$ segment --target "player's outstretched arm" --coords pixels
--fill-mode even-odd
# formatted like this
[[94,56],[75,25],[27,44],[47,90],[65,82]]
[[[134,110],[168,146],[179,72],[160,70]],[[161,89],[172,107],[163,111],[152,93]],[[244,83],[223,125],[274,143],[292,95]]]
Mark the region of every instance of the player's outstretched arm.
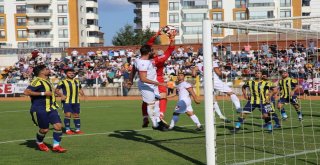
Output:
[[146,45],[148,45],[152,46],[154,43],[157,37],[161,35],[161,29],[159,29],[158,32],[156,32],[154,36],[153,36],[147,41]]
[[194,100],[194,101],[196,104],[200,104],[200,101],[196,95],[192,87],[191,87],[187,89],[188,91],[191,95]]

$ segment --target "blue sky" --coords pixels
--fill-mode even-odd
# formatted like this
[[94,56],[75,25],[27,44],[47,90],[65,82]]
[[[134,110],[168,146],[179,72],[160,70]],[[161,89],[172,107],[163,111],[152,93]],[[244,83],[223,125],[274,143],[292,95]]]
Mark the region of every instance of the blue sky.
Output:
[[133,4],[128,2],[128,0],[98,0],[99,6],[99,26],[103,27],[102,28],[103,33],[104,31],[105,46],[109,46],[112,45],[112,41],[111,41],[114,35],[118,32],[120,28],[124,27],[124,25],[129,24],[134,26],[134,24],[133,20],[135,15],[133,11],[135,7]]

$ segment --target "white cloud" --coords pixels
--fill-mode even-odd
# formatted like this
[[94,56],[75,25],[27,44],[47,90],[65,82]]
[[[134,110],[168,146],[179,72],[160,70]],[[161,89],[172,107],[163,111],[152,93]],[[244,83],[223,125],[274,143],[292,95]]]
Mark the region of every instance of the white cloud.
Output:
[[127,1],[129,0],[99,0],[98,3],[99,1],[99,5],[105,5],[120,6],[118,7],[123,6],[128,6],[133,4]]

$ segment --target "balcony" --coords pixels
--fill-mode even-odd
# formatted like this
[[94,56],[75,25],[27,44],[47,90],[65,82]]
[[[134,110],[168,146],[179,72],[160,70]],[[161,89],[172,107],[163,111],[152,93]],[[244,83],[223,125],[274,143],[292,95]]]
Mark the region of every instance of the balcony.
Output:
[[52,29],[52,23],[50,22],[28,22],[27,28],[30,29],[34,30],[39,29]]
[[87,42],[90,43],[100,43],[100,38],[97,36],[88,36],[87,38]]
[[134,17],[134,23],[138,23],[142,22],[142,18],[140,17]]
[[51,0],[39,0],[41,1],[37,0],[26,0],[26,4],[29,5],[38,5],[49,4],[50,5],[51,4]]
[[99,26],[95,25],[87,25],[87,31],[99,31]]
[[274,7],[275,5],[275,3],[273,2],[269,2],[271,3],[250,3],[249,2],[248,7]]
[[98,4],[97,1],[89,1],[87,0],[86,3],[86,7],[89,7],[98,8]]
[[99,18],[97,14],[93,12],[88,12],[90,13],[86,13],[86,15],[87,19],[91,19],[98,20]]
[[181,7],[183,8],[181,9],[208,9],[208,5],[200,5],[190,6],[186,5]]
[[30,42],[40,42],[51,41],[53,40],[53,36],[52,34],[46,35],[37,35],[33,33],[29,33],[28,40]]
[[142,12],[141,9],[142,8],[136,8],[135,10],[134,8],[134,13],[137,14]]
[[280,3],[280,7],[291,7],[291,4],[289,3]]
[[201,22],[206,18],[185,18],[187,19],[183,19],[182,22]]
[[30,17],[51,17],[52,13],[52,10],[46,9],[41,10],[27,9],[27,16]]

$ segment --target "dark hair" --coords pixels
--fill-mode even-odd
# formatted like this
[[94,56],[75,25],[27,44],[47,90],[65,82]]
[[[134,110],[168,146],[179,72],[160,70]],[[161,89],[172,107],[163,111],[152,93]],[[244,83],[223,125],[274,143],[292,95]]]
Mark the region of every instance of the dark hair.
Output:
[[143,45],[140,49],[140,51],[141,55],[145,55],[151,52],[152,50],[151,46],[149,45]]
[[65,68],[64,73],[67,74],[67,72],[75,72],[74,69],[68,68],[70,69],[66,69]]
[[44,65],[39,65],[33,68],[33,72],[34,76],[38,76],[41,71],[47,67]]

